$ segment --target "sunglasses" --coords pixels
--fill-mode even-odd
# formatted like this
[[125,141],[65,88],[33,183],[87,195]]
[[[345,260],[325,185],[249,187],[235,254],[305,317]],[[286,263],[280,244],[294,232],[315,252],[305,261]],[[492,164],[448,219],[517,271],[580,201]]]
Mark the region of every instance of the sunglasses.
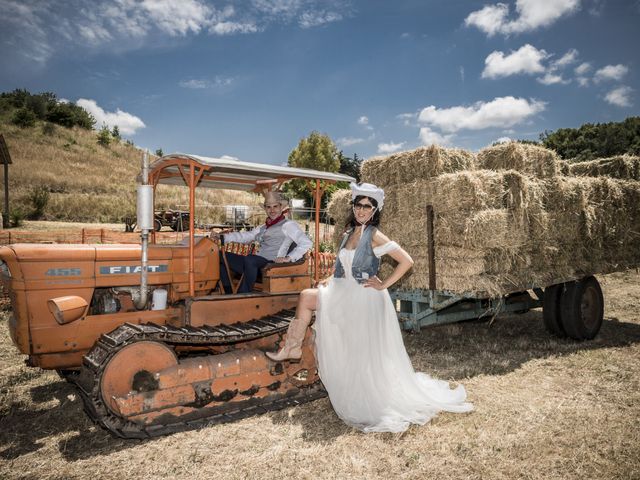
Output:
[[354,205],[354,209],[357,210],[371,211],[374,207],[370,204],[357,203],[355,204]]

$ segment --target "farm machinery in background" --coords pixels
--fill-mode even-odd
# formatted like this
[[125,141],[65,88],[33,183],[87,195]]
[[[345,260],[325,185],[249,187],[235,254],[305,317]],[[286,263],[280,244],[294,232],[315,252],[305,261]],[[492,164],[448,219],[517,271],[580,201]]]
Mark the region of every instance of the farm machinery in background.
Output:
[[[9,321],[10,336],[30,366],[56,370],[77,386],[86,411],[93,420],[119,437],[146,438],[228,421],[312,400],[326,395],[319,380],[309,332],[304,344],[301,362],[272,363],[263,352],[277,349],[293,316],[300,291],[318,280],[320,201],[325,185],[355,179],[341,174],[178,154],[161,157],[149,167],[146,154],[138,194],[137,226],[141,231],[141,245],[56,245],[18,244],[0,247],[0,277],[11,298],[13,313]],[[314,272],[309,274],[309,257],[295,263],[269,264],[262,269],[260,280],[251,294],[224,295],[219,284],[224,249],[207,237],[195,237],[195,188],[232,189],[260,193],[293,179],[305,179],[314,192],[316,229]],[[179,245],[158,245],[153,243],[156,219],[154,215],[154,191],[158,184],[186,185],[189,190],[188,243]]]
[[[153,220],[153,229],[156,231],[160,231],[163,227],[168,226],[174,231],[180,232],[188,230],[190,225],[189,220],[190,216],[188,211],[175,210],[171,209],[167,209],[163,210],[158,210],[154,211]],[[125,217],[123,220],[125,224],[125,232],[134,232],[137,226],[137,219],[133,217]]]

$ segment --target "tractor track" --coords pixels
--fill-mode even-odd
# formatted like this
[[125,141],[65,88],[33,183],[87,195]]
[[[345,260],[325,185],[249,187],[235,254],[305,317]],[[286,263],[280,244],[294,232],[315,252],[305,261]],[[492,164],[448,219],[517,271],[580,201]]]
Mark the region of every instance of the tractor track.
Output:
[[172,346],[212,346],[227,345],[256,339],[280,333],[286,330],[295,313],[291,310],[283,310],[278,313],[247,322],[224,325],[196,327],[175,327],[168,325],[126,323],[109,333],[101,336],[94,346],[84,357],[80,373],[66,376],[68,380],[77,386],[84,405],[84,410],[94,422],[119,437],[145,439],[232,421],[301,404],[327,396],[320,381],[308,386],[298,387],[285,393],[276,393],[265,398],[253,398],[202,409],[197,417],[187,418],[170,417],[168,422],[156,425],[141,425],[116,415],[109,410],[103,401],[100,389],[102,375],[111,358],[123,347],[139,341],[156,341]]

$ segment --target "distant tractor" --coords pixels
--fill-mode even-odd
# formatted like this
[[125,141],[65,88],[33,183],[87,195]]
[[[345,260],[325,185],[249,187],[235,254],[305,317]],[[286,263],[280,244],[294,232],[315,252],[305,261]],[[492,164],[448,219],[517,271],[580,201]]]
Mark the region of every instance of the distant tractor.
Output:
[[189,220],[190,216],[188,211],[183,211],[169,209],[165,210],[154,211],[154,229],[159,232],[163,226],[169,226],[174,231],[185,231],[189,229]]
[[[324,397],[325,392],[319,380],[310,331],[303,345],[303,356],[299,362],[272,363],[263,352],[277,349],[292,318],[300,291],[319,279],[319,209],[323,188],[338,181],[354,181],[348,175],[179,154],[161,157],[149,166],[145,160],[138,195],[137,225],[141,230],[141,245],[76,245],[20,244],[0,247],[0,279],[10,295],[13,311],[9,324],[10,336],[30,366],[56,370],[77,386],[86,411],[94,421],[119,437],[146,438],[228,421]],[[297,263],[269,264],[262,269],[261,278],[252,293],[225,295],[220,287],[220,271],[225,250],[208,237],[196,238],[194,231],[195,187],[232,189],[260,193],[293,179],[304,179],[315,188],[316,224],[314,268],[311,275],[308,255]],[[189,192],[188,242],[181,245],[148,244],[156,225],[153,192],[158,184],[187,185]]]
[[[163,226],[168,226],[174,231],[185,231],[189,229],[189,211],[184,211],[168,209],[164,210],[156,210],[154,213],[154,231],[160,231]],[[126,232],[132,232],[137,228],[136,218],[132,217],[125,217],[124,220]]]

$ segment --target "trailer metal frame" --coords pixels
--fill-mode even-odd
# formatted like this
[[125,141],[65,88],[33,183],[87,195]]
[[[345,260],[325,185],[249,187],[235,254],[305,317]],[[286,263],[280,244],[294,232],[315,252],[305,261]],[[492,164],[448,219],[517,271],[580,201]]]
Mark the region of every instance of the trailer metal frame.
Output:
[[416,290],[406,291],[398,290],[390,291],[391,297],[395,304],[401,328],[407,331],[419,332],[421,327],[433,325],[446,324],[467,320],[494,317],[500,313],[515,312],[525,312],[533,308],[543,307],[544,291],[540,288],[533,288],[535,297],[526,291],[495,298],[477,298],[445,291],[427,290]]

